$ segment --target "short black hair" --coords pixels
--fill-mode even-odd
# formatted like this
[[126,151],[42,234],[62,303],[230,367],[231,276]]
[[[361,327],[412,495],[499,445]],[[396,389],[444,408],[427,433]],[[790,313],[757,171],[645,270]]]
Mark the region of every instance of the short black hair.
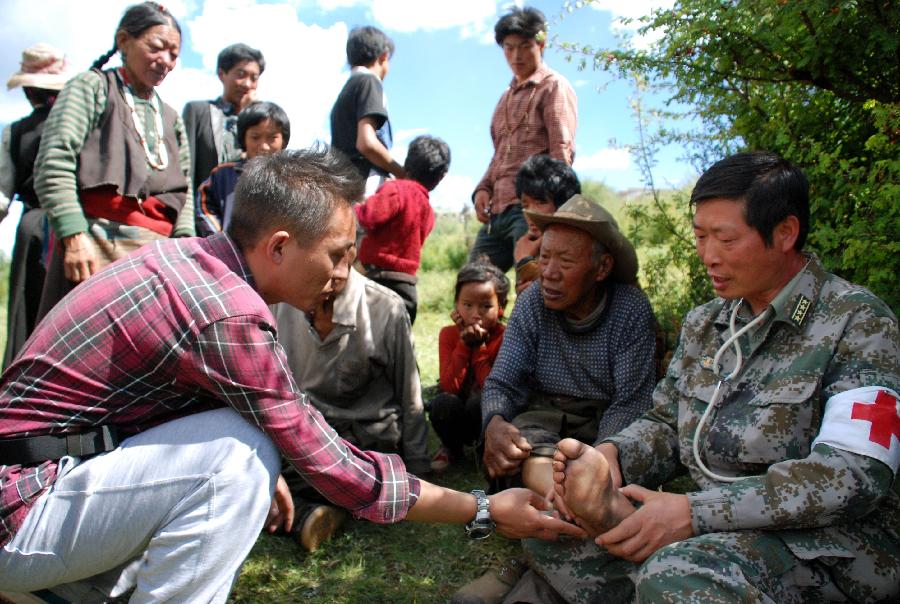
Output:
[[485,256],[483,256],[464,265],[459,271],[456,282],[454,302],[458,301],[462,287],[468,283],[482,283],[491,282],[495,290],[501,310],[506,306],[511,285],[506,275]]
[[557,209],[574,195],[581,193],[581,187],[579,179],[573,169],[565,162],[543,154],[538,154],[530,157],[523,163],[516,174],[515,183],[516,196],[521,199],[522,195],[527,195],[537,200],[552,202]]
[[700,176],[691,194],[690,204],[694,206],[710,199],[726,199],[745,202],[745,219],[748,225],[759,232],[767,247],[772,245],[774,228],[790,215],[796,216],[801,227],[794,248],[798,251],[802,250],[809,228],[809,188],[808,181],[802,170],[776,154],[764,151],[740,153],[725,158],[714,164]]
[[404,169],[410,178],[420,183],[430,191],[434,189],[447,173],[450,163],[450,150],[448,144],[441,139],[425,135],[421,135],[415,138],[410,142],[404,164]]
[[365,183],[354,166],[341,154],[332,152],[325,146],[316,146],[303,150],[288,150],[270,155],[258,156],[246,162],[236,188],[231,220],[226,232],[240,249],[245,252],[250,249],[263,237],[275,229],[287,229],[299,242],[316,241],[326,232],[332,216],[337,208],[355,203],[363,198]]
[[217,69],[227,73],[236,65],[245,61],[252,61],[258,63],[260,74],[264,73],[265,67],[265,60],[262,52],[243,43],[237,43],[224,48],[219,54],[217,60]]
[[510,35],[518,35],[528,39],[536,39],[541,32],[546,32],[547,26],[545,16],[540,10],[530,7],[513,7],[510,11],[498,20],[494,29],[496,43],[502,46],[504,39]]
[[375,62],[386,51],[391,58],[395,49],[394,43],[383,31],[371,26],[354,27],[349,33],[346,48],[347,59],[351,67],[362,66],[368,66]]
[[278,105],[272,102],[258,101],[250,104],[239,113],[237,121],[237,137],[240,148],[246,150],[245,136],[248,129],[259,124],[268,119],[272,120],[280,129],[283,140],[283,148],[286,148],[290,139],[290,123],[286,112]]

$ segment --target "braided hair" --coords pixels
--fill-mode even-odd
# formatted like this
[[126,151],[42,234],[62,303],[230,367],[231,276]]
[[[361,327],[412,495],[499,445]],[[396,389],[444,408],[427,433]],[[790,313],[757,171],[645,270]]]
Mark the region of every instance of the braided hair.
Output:
[[[132,37],[138,37],[146,30],[152,27],[162,25],[173,27],[181,36],[181,29],[178,23],[169,11],[160,4],[153,2],[145,2],[127,7],[118,25],[116,32],[123,30]],[[111,49],[97,59],[92,65],[92,69],[101,69],[118,50],[114,35],[114,43]]]

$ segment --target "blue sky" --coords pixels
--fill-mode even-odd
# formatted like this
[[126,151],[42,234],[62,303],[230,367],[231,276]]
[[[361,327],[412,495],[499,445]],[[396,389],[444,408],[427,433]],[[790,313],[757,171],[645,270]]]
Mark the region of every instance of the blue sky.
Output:
[[[511,76],[499,47],[493,42],[493,24],[511,3],[485,0],[267,0],[176,0],[164,3],[178,18],[184,33],[181,61],[160,88],[161,98],[179,110],[187,100],[216,97],[222,89],[215,75],[215,57],[222,47],[241,40],[264,51],[268,64],[259,84],[259,97],[277,102],[286,109],[292,123],[291,147],[307,146],[317,140],[329,141],[328,112],[348,73],[344,52],[347,31],[355,25],[374,24],[393,37],[397,47],[385,85],[395,137],[394,155],[402,161],[408,141],[422,132],[445,138],[454,156],[449,175],[433,194],[434,205],[444,210],[460,211],[493,154],[488,129],[491,112]],[[579,71],[556,50],[548,47],[544,60],[572,82],[580,99],[575,168],[583,179],[598,180],[620,190],[643,186],[626,148],[637,139],[629,99],[633,92],[629,85],[594,71]],[[65,49],[74,68],[81,71],[111,46],[117,22],[130,1],[96,0],[87,3],[64,0],[6,0],[0,32],[0,75],[7,77],[17,70],[22,48],[43,41]],[[671,0],[598,1],[563,16],[563,0],[539,0],[529,4],[542,10],[551,22],[550,33],[565,41],[612,47],[616,34],[629,33],[617,19],[645,15],[653,8],[671,4]],[[694,177],[690,166],[678,160],[678,149],[670,149],[661,155],[655,174],[658,183],[680,185]],[[0,125],[25,115],[29,109],[20,90],[0,92]],[[10,225],[3,225],[0,238],[5,248]]]

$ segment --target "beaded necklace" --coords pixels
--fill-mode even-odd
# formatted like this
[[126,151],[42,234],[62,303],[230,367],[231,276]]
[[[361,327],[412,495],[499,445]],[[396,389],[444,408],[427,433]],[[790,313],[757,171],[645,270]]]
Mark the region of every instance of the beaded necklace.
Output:
[[157,137],[158,161],[155,161],[146,139],[144,127],[137,115],[132,88],[121,69],[116,71],[117,75],[122,83],[125,100],[131,112],[133,122],[148,163],[155,170],[162,171],[166,169],[168,164],[168,155],[164,139],[163,125],[158,96],[153,90],[148,103],[153,113]]

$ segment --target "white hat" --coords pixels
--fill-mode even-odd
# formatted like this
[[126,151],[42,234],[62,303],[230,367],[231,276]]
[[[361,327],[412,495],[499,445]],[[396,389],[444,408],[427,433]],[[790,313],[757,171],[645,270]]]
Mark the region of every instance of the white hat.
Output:
[[70,72],[64,53],[60,50],[47,44],[39,43],[23,51],[20,71],[13,74],[7,82],[7,88],[12,89],[18,87],[30,87],[53,90],[61,90],[65,84],[74,74]]

